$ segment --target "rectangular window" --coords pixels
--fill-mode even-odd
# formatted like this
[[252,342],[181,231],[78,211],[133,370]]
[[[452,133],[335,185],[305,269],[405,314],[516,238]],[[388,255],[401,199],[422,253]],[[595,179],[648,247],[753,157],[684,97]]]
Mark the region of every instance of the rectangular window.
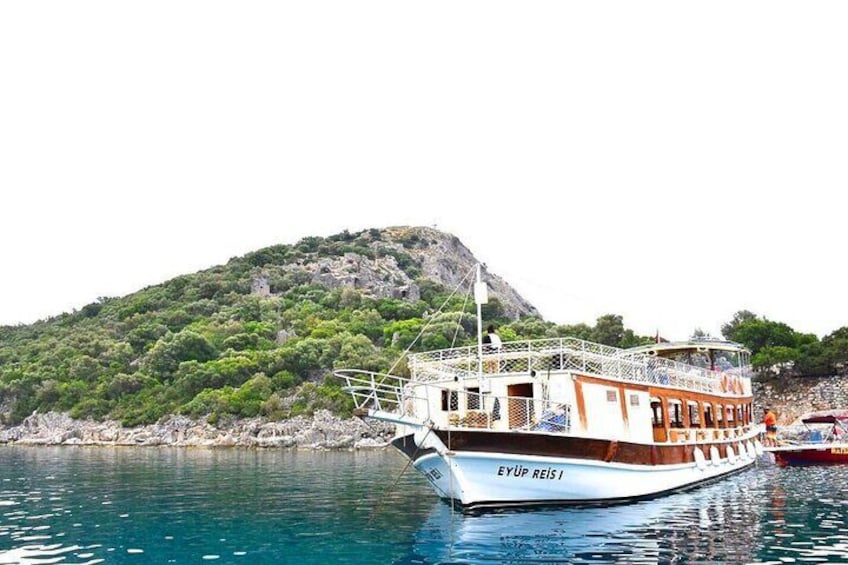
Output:
[[659,400],[651,399],[652,423],[653,427],[663,427],[664,423],[662,405]]
[[699,404],[690,403],[688,404],[689,416],[689,420],[690,426],[696,427],[700,427],[700,417]]
[[607,401],[610,402],[616,402],[617,400],[617,391],[613,390],[607,390]]
[[670,427],[677,428],[684,428],[683,419],[683,408],[681,403],[677,402],[669,402],[669,421]]
[[480,400],[480,391],[479,387],[467,388],[467,410],[479,410],[481,405]]
[[458,400],[458,395],[457,391],[441,390],[441,403],[443,411],[457,411],[459,403]]
[[630,397],[630,405],[633,406],[639,406],[639,396],[636,394],[631,394]]

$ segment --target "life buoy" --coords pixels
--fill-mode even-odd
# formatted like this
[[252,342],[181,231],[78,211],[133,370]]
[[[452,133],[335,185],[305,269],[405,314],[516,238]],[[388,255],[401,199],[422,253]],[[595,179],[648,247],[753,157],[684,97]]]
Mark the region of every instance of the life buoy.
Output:
[[753,443],[749,440],[745,445],[746,446],[746,450],[750,459],[756,459],[757,454],[756,453],[755,448]]

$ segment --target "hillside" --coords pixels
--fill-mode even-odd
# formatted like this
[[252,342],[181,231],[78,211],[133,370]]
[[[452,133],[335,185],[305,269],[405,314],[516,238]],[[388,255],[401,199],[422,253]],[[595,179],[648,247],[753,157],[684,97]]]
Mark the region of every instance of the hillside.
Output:
[[[325,408],[340,415],[350,414],[350,402],[330,373],[343,366],[387,371],[425,325],[430,324],[412,350],[448,347],[453,343],[473,343],[476,327],[473,302],[458,292],[440,314],[438,309],[476,262],[473,254],[454,236],[427,228],[397,227],[339,234],[326,238],[310,237],[290,245],[274,245],[230,260],[227,264],[175,278],[121,298],[103,298],[76,311],[25,326],[0,327],[0,416],[5,424],[17,424],[35,411],[69,413],[72,418],[114,419],[126,426],[155,423],[165,415],[183,415],[215,423],[221,418],[260,418],[277,422]],[[490,303],[484,307],[484,320],[500,324],[504,339],[574,335],[615,345],[631,345],[645,340],[624,329],[620,316],[604,316],[596,326],[559,326],[540,320],[535,309],[497,275],[483,274],[492,289]]]

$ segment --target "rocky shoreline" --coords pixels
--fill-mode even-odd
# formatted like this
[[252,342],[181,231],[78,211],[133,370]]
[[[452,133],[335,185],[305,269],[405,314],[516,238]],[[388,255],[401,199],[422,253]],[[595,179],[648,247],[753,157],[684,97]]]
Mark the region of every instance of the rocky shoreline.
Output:
[[[115,421],[74,420],[65,412],[33,413],[17,426],[0,426],[0,444],[31,445],[70,445],[228,447],[310,449],[326,450],[382,448],[388,445],[394,433],[394,425],[375,423],[368,425],[356,418],[341,419],[328,411],[317,411],[312,417],[299,416],[283,421],[267,421],[260,418],[221,420],[216,425],[184,416],[169,416],[154,424],[128,428]],[[760,417],[762,406],[772,406],[782,427],[800,427],[800,417],[808,413],[848,408],[848,381],[840,378],[804,378],[780,381],[754,382],[755,417]]]
[[160,446],[221,448],[228,447],[311,449],[317,450],[383,448],[391,441],[394,426],[380,425],[367,425],[357,418],[342,419],[326,411],[317,411],[313,417],[300,416],[279,422],[265,421],[259,418],[222,421],[216,425],[182,416],[170,416],[154,424],[129,428],[123,427],[116,421],[73,420],[67,413],[48,412],[44,414],[34,413],[17,426],[0,426],[0,444],[29,445],[124,446]]

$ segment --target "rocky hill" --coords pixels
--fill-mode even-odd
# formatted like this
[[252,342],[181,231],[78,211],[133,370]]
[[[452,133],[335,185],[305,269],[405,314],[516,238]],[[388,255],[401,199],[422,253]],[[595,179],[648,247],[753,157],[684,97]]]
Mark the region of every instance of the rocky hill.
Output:
[[[370,230],[357,235],[355,239],[360,248],[351,247],[341,255],[329,255],[316,250],[293,263],[284,266],[283,271],[288,274],[308,276],[311,282],[331,288],[346,288],[359,290],[368,296],[376,298],[395,298],[412,301],[420,300],[421,290],[417,280],[421,279],[438,282],[447,289],[453,289],[465,279],[465,289],[470,282],[469,276],[478,262],[470,250],[455,236],[427,227],[391,227],[381,230]],[[537,310],[500,277],[485,270],[482,275],[490,288],[490,295],[501,303],[505,317],[516,320],[523,316],[538,316]]]
[[[308,237],[296,243],[276,245],[231,259],[227,264],[175,278],[120,298],[105,298],[74,311],[26,326],[0,327],[0,421],[8,426],[1,439],[58,437],[50,422],[112,422],[103,436],[122,438],[147,437],[113,430],[113,426],[151,426],[175,415],[212,427],[240,419],[262,418],[265,422],[281,422],[327,410],[335,414],[350,414],[351,402],[331,372],[341,366],[380,370],[389,369],[406,348],[435,349],[475,341],[476,318],[473,300],[465,301],[464,292],[470,290],[476,260],[470,250],[452,235],[424,227],[394,227],[323,237]],[[534,318],[538,311],[497,275],[483,272],[492,290],[483,316],[517,338],[526,330],[555,332],[553,325]],[[65,438],[71,441],[99,437],[99,426],[87,427]],[[208,440],[205,430],[196,441]],[[241,424],[226,424],[236,431]],[[537,320],[529,325],[521,319]]]

